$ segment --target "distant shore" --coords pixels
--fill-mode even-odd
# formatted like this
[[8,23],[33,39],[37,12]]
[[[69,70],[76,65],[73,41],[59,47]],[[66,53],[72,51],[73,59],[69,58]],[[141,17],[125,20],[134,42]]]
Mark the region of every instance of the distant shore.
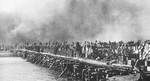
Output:
[[0,57],[10,57],[14,56],[11,52],[7,51],[0,51]]

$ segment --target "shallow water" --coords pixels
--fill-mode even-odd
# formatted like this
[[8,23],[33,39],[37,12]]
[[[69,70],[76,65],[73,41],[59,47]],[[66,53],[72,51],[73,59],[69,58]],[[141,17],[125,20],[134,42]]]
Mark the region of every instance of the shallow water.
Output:
[[29,62],[25,62],[27,61],[23,59],[18,57],[0,57],[0,81],[56,81],[56,80],[52,74],[48,69],[32,64]]

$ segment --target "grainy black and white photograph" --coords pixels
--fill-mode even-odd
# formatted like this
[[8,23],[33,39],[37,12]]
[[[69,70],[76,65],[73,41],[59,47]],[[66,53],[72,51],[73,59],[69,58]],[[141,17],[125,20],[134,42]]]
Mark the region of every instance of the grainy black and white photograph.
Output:
[[0,81],[150,81],[150,0],[0,0]]

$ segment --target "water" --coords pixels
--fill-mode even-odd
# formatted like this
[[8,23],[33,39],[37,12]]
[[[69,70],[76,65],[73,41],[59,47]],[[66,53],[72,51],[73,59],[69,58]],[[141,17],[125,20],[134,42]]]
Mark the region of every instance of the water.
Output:
[[24,59],[17,57],[0,57],[0,81],[56,81],[56,80],[52,74],[48,69],[35,65],[25,61]]

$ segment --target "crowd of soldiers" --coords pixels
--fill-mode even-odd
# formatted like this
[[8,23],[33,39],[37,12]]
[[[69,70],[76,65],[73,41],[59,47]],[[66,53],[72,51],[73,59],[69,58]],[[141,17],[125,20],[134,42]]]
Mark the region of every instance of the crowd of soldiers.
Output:
[[[51,41],[47,42],[31,42],[33,43],[26,42],[22,45],[19,47],[34,51],[41,52],[49,52],[55,54],[71,57],[76,57],[92,59],[106,62],[107,61],[111,61],[113,62],[127,64],[127,60],[130,59],[130,58],[133,54],[137,53],[137,54],[141,52],[144,47],[143,46],[144,42],[142,41],[133,41],[125,42],[121,41],[117,42],[101,42],[97,41],[93,42],[86,41],[82,42],[78,42],[60,41]],[[135,58],[140,58],[138,57],[137,57]]]

